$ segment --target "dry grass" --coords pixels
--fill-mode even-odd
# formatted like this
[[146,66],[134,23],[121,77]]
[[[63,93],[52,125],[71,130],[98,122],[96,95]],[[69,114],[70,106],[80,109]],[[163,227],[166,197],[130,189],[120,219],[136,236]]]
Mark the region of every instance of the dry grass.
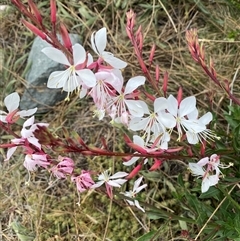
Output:
[[[109,35],[109,50],[116,53],[129,63],[125,76],[126,80],[131,76],[141,73],[126,35],[125,30],[125,13],[132,7],[137,13],[138,24],[142,24],[146,38],[145,43],[146,59],[153,43],[157,46],[155,62],[161,66],[162,71],[166,70],[170,73],[169,94],[175,94],[179,86],[183,87],[185,97],[193,94],[198,96],[198,105],[205,111],[209,109],[208,96],[214,96],[213,112],[219,113],[226,108],[226,102],[222,90],[216,88],[196,65],[191,58],[186,45],[185,34],[186,29],[193,27],[198,28],[200,39],[204,43],[207,54],[213,57],[216,69],[220,78],[231,80],[239,67],[240,59],[239,49],[240,31],[237,15],[240,11],[224,1],[195,1],[191,0],[171,1],[152,0],[150,4],[145,1],[122,1],[100,0],[94,2],[76,1],[58,1],[59,17],[68,27],[71,32],[77,33],[83,37],[83,43],[88,49],[91,32],[105,25],[108,29]],[[0,240],[9,241],[17,240],[16,234],[9,225],[16,219],[27,229],[35,232],[36,240],[56,241],[61,240],[102,240],[106,231],[106,239],[115,241],[134,240],[145,232],[162,226],[161,233],[163,238],[158,240],[184,240],[180,235],[178,222],[150,221],[143,215],[128,207],[121,200],[117,200],[112,203],[102,193],[90,192],[81,196],[80,207],[76,204],[79,200],[75,187],[68,181],[55,181],[43,170],[33,174],[29,185],[24,184],[28,179],[28,175],[22,165],[23,157],[20,153],[8,163],[0,162]],[[31,44],[34,36],[30,33],[19,23],[21,15],[11,6],[7,13],[3,13],[0,20],[0,42],[2,49],[0,53],[3,57],[0,80],[1,95],[1,102],[6,95],[16,90],[22,94],[24,87],[24,69]],[[100,122],[93,118],[89,106],[90,100],[80,101],[74,97],[70,103],[64,103],[40,118],[51,123],[53,129],[59,126],[66,126],[77,131],[88,143],[98,145],[101,135],[105,137],[112,148],[125,150],[120,135],[107,122]],[[184,163],[173,161],[164,166],[161,178],[156,182],[150,183],[148,195],[143,196],[148,202],[164,209],[178,212],[178,207],[169,190],[173,191],[178,171],[184,170]],[[73,156],[80,167],[90,165],[100,170],[109,166],[118,169],[118,159],[102,159]],[[48,1],[38,1],[45,13],[48,11]],[[234,92],[239,93],[240,87],[237,79],[234,86]],[[1,144],[7,138],[1,130]],[[221,118],[221,114],[217,114],[217,118]],[[240,72],[235,78],[239,79]],[[29,236],[31,231],[26,231]]]

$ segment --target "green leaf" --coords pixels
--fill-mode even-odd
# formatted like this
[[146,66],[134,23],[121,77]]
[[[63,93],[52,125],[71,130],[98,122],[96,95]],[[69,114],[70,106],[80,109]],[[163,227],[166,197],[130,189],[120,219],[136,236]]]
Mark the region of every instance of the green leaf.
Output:
[[180,186],[184,187],[184,183],[183,178],[181,172],[178,176],[177,181]]
[[155,235],[157,231],[152,231],[148,232],[147,234],[145,234],[137,239],[137,241],[151,241],[149,240],[153,241],[153,239],[152,239]]
[[210,187],[210,189],[206,192],[201,194],[199,198],[200,198],[204,199],[213,197],[214,198],[218,200],[220,199],[218,198],[220,193],[222,192],[218,191],[220,190],[214,187]]
[[155,180],[153,181],[159,180],[162,175],[160,172],[153,171],[151,172],[144,172],[146,171],[140,173],[146,178],[148,179]]

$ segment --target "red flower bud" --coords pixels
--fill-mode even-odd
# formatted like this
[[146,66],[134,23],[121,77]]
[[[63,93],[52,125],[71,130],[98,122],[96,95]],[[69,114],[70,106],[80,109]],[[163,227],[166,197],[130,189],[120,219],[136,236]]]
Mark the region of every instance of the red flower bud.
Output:
[[60,29],[63,42],[65,47],[70,50],[72,51],[72,44],[67,30],[64,24],[61,23],[60,25]]
[[37,7],[33,1],[32,0],[28,0],[28,4],[29,4],[31,10],[36,18],[40,25],[42,25],[42,18],[40,13]]
[[56,11],[57,13],[56,6],[56,0],[50,0],[50,4],[51,14],[51,21],[55,26],[56,20]]
[[22,22],[29,30],[35,34],[40,37],[44,40],[48,39],[47,38],[46,34],[44,33],[32,24],[23,19]]

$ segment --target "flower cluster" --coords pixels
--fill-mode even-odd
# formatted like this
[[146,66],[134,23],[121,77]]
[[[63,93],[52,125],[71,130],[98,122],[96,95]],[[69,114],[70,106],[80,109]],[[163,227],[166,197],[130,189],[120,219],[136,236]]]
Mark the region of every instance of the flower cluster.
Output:
[[[140,27],[134,34],[135,15],[131,10],[127,15],[127,24],[126,29],[128,37],[133,45],[136,56],[144,75],[129,76],[127,82],[124,78],[123,70],[128,64],[107,50],[107,31],[105,27],[93,33],[90,40],[92,50],[87,50],[79,43],[72,45],[67,31],[63,24],[60,24],[60,32],[62,36],[62,42],[56,37],[56,8],[55,1],[51,1],[51,14],[52,32],[46,30],[43,24],[41,15],[34,3],[30,1],[31,5],[30,10],[20,1],[16,0],[15,4],[36,26],[24,20],[23,23],[33,32],[52,45],[43,49],[42,52],[51,59],[66,66],[66,71],[55,71],[49,75],[47,84],[48,88],[60,88],[68,93],[66,100],[69,100],[72,93],[77,93],[80,99],[90,95],[95,105],[95,115],[101,120],[105,117],[111,117],[111,123],[121,125],[133,133],[132,138],[125,136],[125,142],[133,149],[134,153],[121,153],[111,152],[103,140],[103,148],[90,147],[77,135],[72,139],[66,134],[66,141],[53,136],[48,129],[48,123],[34,123],[35,119],[32,115],[36,112],[37,108],[29,110],[18,110],[20,98],[16,91],[5,98],[4,102],[8,112],[0,111],[0,125],[7,131],[14,136],[10,143],[1,145],[1,147],[8,148],[6,160],[10,159],[18,147],[23,147],[25,159],[23,164],[28,171],[34,171],[39,167],[45,168],[57,179],[69,179],[76,184],[77,189],[80,193],[89,189],[99,189],[104,183],[108,197],[113,198],[113,188],[120,188],[125,183],[137,175],[143,166],[148,163],[152,164],[150,171],[157,170],[170,154],[178,153],[184,146],[169,147],[172,139],[175,143],[187,140],[186,146],[191,146],[200,142],[203,148],[207,141],[216,138],[215,134],[207,128],[213,117],[212,113],[208,112],[199,118],[195,95],[183,99],[181,87],[176,98],[172,95],[167,95],[168,74],[164,75],[162,87],[164,97],[160,96],[159,67],[155,67],[155,80],[151,75],[150,67],[152,66],[155,49],[155,45],[151,50],[148,67],[143,60],[142,54],[143,42],[143,35]],[[92,178],[97,172],[86,170],[78,170],[73,160],[66,156],[60,156],[61,153],[77,152],[83,155],[92,155],[117,156],[122,158],[124,166],[134,166],[130,173],[120,171],[114,174],[108,169],[98,175],[96,183]],[[189,163],[189,167],[194,175],[202,178],[202,192],[206,192],[210,187],[218,184],[220,173],[220,157],[214,154],[210,157],[205,157],[197,163]],[[144,212],[135,196],[148,185],[146,184],[140,185],[144,177],[140,176],[134,183],[133,190],[124,192],[127,202]],[[32,116],[24,122],[19,136],[11,130],[10,126],[17,122],[19,118],[24,118]],[[156,91],[155,95],[148,93],[144,83],[148,83]],[[51,157],[48,153],[49,149],[58,153],[57,157]],[[95,56],[90,53],[94,52]]]

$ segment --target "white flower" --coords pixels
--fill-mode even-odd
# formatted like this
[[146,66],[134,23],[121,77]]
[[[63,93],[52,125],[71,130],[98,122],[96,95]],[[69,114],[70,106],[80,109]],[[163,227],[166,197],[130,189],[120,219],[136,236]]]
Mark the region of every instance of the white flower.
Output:
[[109,103],[109,107],[107,108],[111,108],[111,112],[110,114],[112,118],[115,122],[120,123],[127,124],[128,120],[129,114],[136,117],[140,117],[144,115],[144,110],[142,105],[143,101],[131,99],[132,97],[131,95],[137,88],[145,83],[145,77],[143,76],[137,76],[129,79],[124,90],[125,91],[122,91],[123,85],[123,80],[121,84],[117,86],[113,87],[118,91],[119,95],[115,97],[112,97],[112,99]]
[[[34,131],[38,129],[38,126],[46,126],[46,127],[50,124],[45,123],[41,123],[33,124],[35,119],[34,116],[28,119],[28,120],[24,122],[23,127],[21,131],[22,138],[20,139],[27,139],[30,143],[34,145],[40,149],[41,149],[41,144],[40,146],[39,141],[34,135]],[[19,139],[14,139],[17,140]],[[13,139],[12,141],[14,141]]]
[[124,177],[128,175],[128,173],[124,172],[118,172],[111,176],[109,170],[106,170],[98,176],[98,179],[99,181],[91,186],[90,188],[93,189],[97,188],[104,184],[105,182],[106,189],[109,196],[111,198],[113,197],[112,190],[113,187],[119,187],[127,181],[127,179],[122,179],[122,177]]
[[47,85],[48,88],[63,88],[64,91],[70,93],[76,89],[80,90],[80,87],[83,83],[87,87],[91,87],[95,86],[96,82],[96,78],[94,74],[91,70],[86,68],[87,63],[87,55],[85,50],[82,45],[78,44],[72,45],[73,57],[73,64],[70,63],[68,59],[64,54],[64,53],[57,49],[52,47],[46,47],[41,51],[51,59],[59,63],[69,66],[65,71],[56,71],[52,73],[49,77]]
[[195,144],[204,139],[204,140],[208,137],[213,138],[214,136],[211,132],[211,131],[206,128],[206,126],[212,119],[212,114],[209,112],[205,114],[205,115],[198,119],[197,120],[198,115],[198,111],[196,107],[196,99],[194,96],[188,97],[182,100],[179,104],[176,98],[171,95],[167,98],[168,103],[168,107],[167,108],[168,112],[174,116],[176,120],[177,125],[176,125],[178,132],[178,136],[179,134],[178,140],[180,140],[183,134],[182,129],[186,132],[187,139],[190,144]]
[[167,149],[167,143],[170,139],[169,133],[167,133],[166,128],[172,128],[176,125],[176,121],[174,117],[170,114],[165,112],[165,110],[167,107],[167,101],[165,98],[161,97],[154,100],[154,111],[150,112],[148,107],[146,103],[144,101],[142,104],[143,109],[145,114],[147,114],[147,117],[133,117],[129,124],[129,129],[136,131],[142,130],[146,133],[144,135],[146,138],[146,143],[147,145],[149,141],[153,142],[160,136],[161,136],[160,141],[161,148],[166,149]]
[[[200,160],[196,163],[189,163],[189,168],[194,176],[201,177],[202,177],[202,185],[201,190],[203,193],[208,191],[209,187],[217,184],[219,180],[219,175],[221,172],[219,168],[219,167],[223,167],[224,169],[224,166],[220,164],[220,157],[216,154],[214,154],[209,157],[205,157]],[[211,173],[215,172],[215,174],[213,175],[208,174]],[[204,168],[202,167],[207,166]]]
[[92,48],[96,54],[113,67],[117,69],[121,69],[126,67],[127,65],[127,63],[123,61],[118,58],[114,57],[114,56],[112,53],[104,51],[106,47],[107,41],[107,35],[106,28],[104,27],[99,30],[91,35],[91,42]]
[[0,121],[7,123],[11,123],[15,121],[19,117],[23,118],[34,114],[37,110],[37,108],[35,108],[27,110],[18,111],[19,104],[20,102],[20,98],[17,92],[14,92],[4,98],[4,103],[8,111],[8,113],[0,110]]
[[194,176],[201,177],[202,177],[202,184],[201,189],[202,193],[207,192],[211,185],[212,186],[213,186],[217,184],[219,180],[219,174],[211,175],[203,169],[204,168],[197,163],[189,163],[189,168]]
[[142,182],[143,177],[141,177],[137,179],[134,183],[134,185],[133,190],[124,192],[123,194],[128,197],[133,198],[131,199],[135,199],[135,200],[132,201],[127,199],[126,200],[130,205],[135,206],[143,212],[145,212],[143,208],[140,206],[139,202],[134,198],[136,198],[137,193],[138,193],[148,185],[146,184],[145,184],[141,186],[140,187],[141,180]]

